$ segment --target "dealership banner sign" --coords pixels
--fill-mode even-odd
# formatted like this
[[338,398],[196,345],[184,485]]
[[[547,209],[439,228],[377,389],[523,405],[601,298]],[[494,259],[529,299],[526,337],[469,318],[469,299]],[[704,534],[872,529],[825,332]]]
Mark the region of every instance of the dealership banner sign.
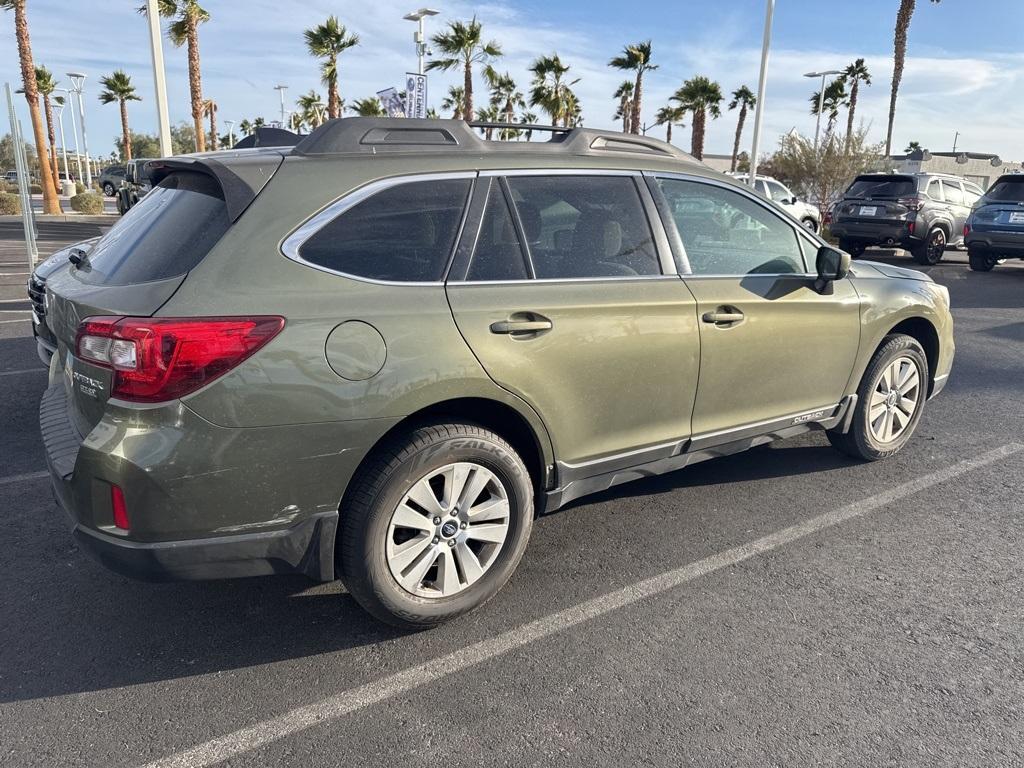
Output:
[[405,104],[397,89],[393,87],[376,93],[380,102],[387,117],[407,117]]
[[427,114],[427,76],[415,73],[406,73],[406,104],[405,113],[408,118],[425,118]]

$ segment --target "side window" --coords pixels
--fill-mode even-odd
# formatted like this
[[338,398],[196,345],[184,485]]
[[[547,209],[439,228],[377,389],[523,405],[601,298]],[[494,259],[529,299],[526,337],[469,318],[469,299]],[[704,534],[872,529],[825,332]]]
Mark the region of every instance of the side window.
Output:
[[769,182],[767,183],[771,199],[777,202],[788,201],[792,199],[792,195],[785,187],[778,183],[774,182]]
[[954,181],[942,180],[943,189],[946,201],[953,205],[961,206],[965,204],[963,193],[959,183]]
[[984,193],[980,188],[975,185],[968,182],[964,183],[965,204],[968,206],[973,206]]
[[478,238],[467,277],[471,281],[499,281],[528,279],[524,255],[508,204],[498,179],[493,179],[491,185]]
[[939,180],[933,180],[929,182],[927,189],[927,195],[932,199],[938,201],[944,201],[945,199],[942,192],[941,184]]
[[795,230],[779,216],[739,192],[715,185],[701,182],[659,178],[658,183],[665,197],[688,258],[691,275],[727,275],[804,273],[806,268]]
[[310,263],[350,275],[379,280],[409,282],[429,282],[441,280],[454,246],[471,184],[469,178],[409,182],[382,190],[343,212],[304,242],[299,249],[299,255]]
[[658,275],[661,271],[650,227],[634,179],[627,176],[511,176],[508,182],[527,241],[528,250],[537,279],[560,279],[621,276]]

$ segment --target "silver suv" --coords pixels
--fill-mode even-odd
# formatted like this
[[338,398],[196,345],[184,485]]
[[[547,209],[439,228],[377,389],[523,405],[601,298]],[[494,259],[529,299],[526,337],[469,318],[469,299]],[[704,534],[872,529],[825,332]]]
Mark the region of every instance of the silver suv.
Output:
[[[816,233],[820,230],[821,220],[821,214],[817,207],[799,199],[789,188],[779,181],[769,176],[760,175],[756,176],[755,189],[759,194],[781,206],[804,226],[808,230]],[[728,174],[742,183],[748,183],[749,174]]]

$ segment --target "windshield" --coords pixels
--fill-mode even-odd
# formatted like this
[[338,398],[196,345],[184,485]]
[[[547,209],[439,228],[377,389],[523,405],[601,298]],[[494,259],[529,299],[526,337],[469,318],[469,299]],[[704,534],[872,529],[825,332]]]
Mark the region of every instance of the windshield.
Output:
[[1024,202],[1024,174],[1019,178],[1000,179],[993,185],[985,195],[985,202],[1012,202],[1017,203]]
[[916,187],[913,178],[905,176],[861,176],[854,181],[847,191],[846,197],[874,198],[878,197],[895,198],[916,194]]
[[128,285],[164,279],[185,274],[199,263],[218,241],[230,225],[226,205],[217,182],[208,175],[192,172],[177,172],[165,178],[123,216],[119,222],[101,238],[78,270],[78,275],[85,283],[105,285]]

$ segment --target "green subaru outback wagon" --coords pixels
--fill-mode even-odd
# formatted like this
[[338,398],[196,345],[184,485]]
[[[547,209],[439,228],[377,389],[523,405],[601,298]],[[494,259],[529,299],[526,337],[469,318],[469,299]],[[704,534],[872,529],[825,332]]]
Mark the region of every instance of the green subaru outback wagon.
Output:
[[396,626],[428,627],[477,607],[504,586],[524,554],[534,517],[611,486],[816,429],[841,451],[867,461],[891,456],[909,441],[926,404],[946,383],[954,352],[948,292],[918,272],[859,261],[830,248],[774,204],[659,140],[583,129],[556,132],[545,142],[486,142],[462,121],[357,119],[330,120],[293,148],[241,150],[153,161],[154,189],[77,262],[47,280],[45,321],[58,341],[39,415],[56,497],[70,516],[78,544],[114,570],[143,579],[194,579],[300,572],[323,582],[340,578],[365,609]]

